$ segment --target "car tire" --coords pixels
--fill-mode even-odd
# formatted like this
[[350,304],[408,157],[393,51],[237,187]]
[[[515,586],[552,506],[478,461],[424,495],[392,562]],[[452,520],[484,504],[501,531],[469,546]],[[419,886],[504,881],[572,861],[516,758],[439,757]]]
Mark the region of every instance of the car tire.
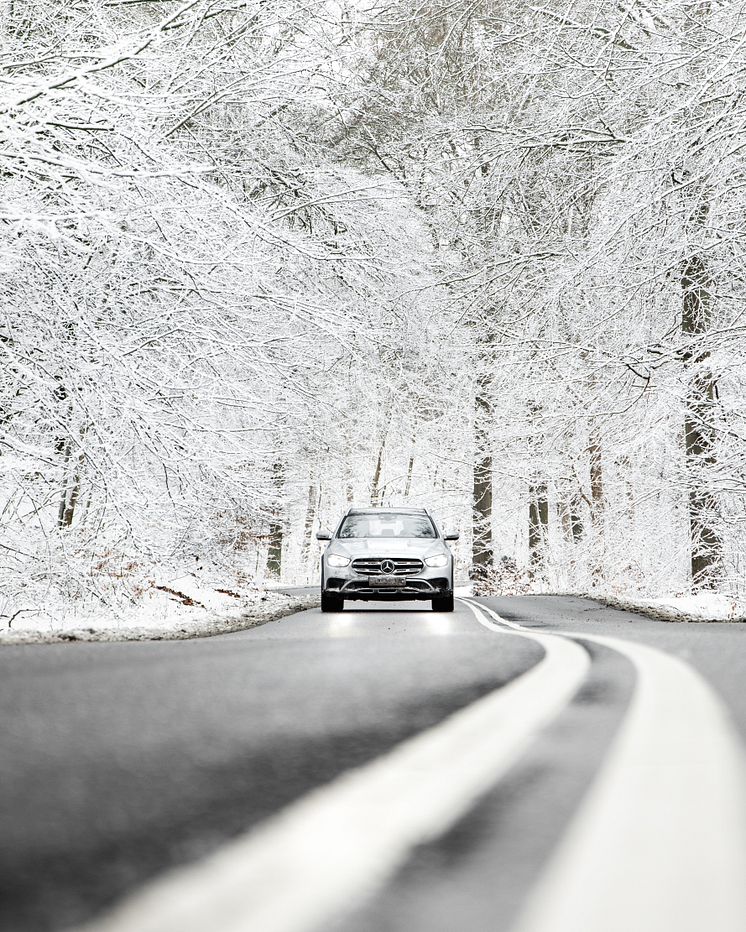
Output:
[[321,611],[325,613],[328,612],[339,612],[343,610],[344,604],[344,599],[337,595],[331,593],[321,592]]
[[434,598],[431,600],[433,611],[440,612],[454,612],[454,598],[453,593],[447,596]]

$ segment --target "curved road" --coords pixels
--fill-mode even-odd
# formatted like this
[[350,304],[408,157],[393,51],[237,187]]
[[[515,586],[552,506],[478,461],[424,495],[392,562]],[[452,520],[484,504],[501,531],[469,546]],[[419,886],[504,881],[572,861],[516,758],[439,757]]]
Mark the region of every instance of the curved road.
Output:
[[195,641],[5,647],[0,652],[0,929],[15,932],[88,928],[106,932],[307,932],[317,929],[505,932],[741,932],[746,926],[746,803],[742,749],[746,726],[746,628],[725,624],[665,624],[575,598],[540,596],[459,601],[454,615],[432,613],[426,606],[368,605],[332,616],[311,610],[237,634]]

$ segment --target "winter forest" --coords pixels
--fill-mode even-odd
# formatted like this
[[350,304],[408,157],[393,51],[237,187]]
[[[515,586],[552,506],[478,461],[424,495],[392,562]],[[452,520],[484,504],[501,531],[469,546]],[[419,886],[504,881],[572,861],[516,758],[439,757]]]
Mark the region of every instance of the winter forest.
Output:
[[0,6],[2,73],[0,179],[0,627],[60,603],[117,611],[175,576],[204,574],[232,589],[316,579],[319,527],[334,525],[348,503],[426,506],[446,529],[459,530],[460,577],[496,592],[550,591],[648,595],[714,590],[741,604],[746,596],[746,5],[736,0],[546,0],[523,4],[493,0],[5,0]]

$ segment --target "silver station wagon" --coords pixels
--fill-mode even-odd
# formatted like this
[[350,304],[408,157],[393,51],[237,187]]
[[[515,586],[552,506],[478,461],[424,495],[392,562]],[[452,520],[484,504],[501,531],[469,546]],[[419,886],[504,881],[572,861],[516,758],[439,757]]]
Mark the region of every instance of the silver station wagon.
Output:
[[458,533],[442,534],[426,510],[413,508],[352,508],[344,515],[334,533],[322,528],[316,535],[317,539],[330,541],[321,559],[321,607],[323,612],[342,611],[345,600],[430,600],[434,611],[451,612],[454,608],[454,559],[446,541],[458,540]]

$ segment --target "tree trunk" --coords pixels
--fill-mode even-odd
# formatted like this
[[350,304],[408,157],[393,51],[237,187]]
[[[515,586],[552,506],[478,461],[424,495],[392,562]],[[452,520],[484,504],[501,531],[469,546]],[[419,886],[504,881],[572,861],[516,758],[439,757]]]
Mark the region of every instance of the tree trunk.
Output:
[[283,507],[284,478],[284,469],[282,463],[276,462],[273,468],[273,481],[276,496],[274,510],[269,529],[268,537],[267,572],[270,577],[281,580],[282,570],[282,560],[284,533]]
[[307,570],[307,566],[311,545],[311,536],[315,519],[318,499],[318,489],[315,482],[310,482],[308,489],[307,504],[304,527],[304,534],[301,552],[301,566],[304,572]]
[[58,440],[57,447],[63,456],[63,475],[61,487],[61,496],[58,511],[58,528],[69,528],[72,524],[80,488],[80,480],[77,462],[73,462],[72,447],[72,440],[68,438],[64,441]]
[[54,391],[55,400],[65,407],[60,417],[68,432],[55,437],[54,445],[55,451],[62,459],[62,475],[57,522],[59,528],[68,528],[72,525],[80,489],[80,460],[78,454],[73,455],[72,422],[72,407],[67,403],[68,395],[65,383],[59,382]]
[[414,457],[414,447],[410,454],[408,462],[405,484],[404,495],[405,502],[408,499],[410,492],[413,475]]
[[593,526],[601,540],[603,533],[604,488],[603,483],[602,444],[598,427],[595,423],[591,429],[591,433],[588,451],[589,455],[591,503],[591,517]]
[[588,452],[589,468],[591,480],[591,497],[589,502],[591,511],[591,526],[593,530],[593,549],[591,555],[591,580],[594,586],[598,585],[604,578],[604,482],[603,459],[603,445],[601,441],[601,434],[598,423],[594,420],[591,424]]
[[527,442],[529,484],[528,493],[529,504],[528,513],[528,524],[529,578],[536,580],[545,579],[547,564],[548,524],[549,519],[548,508],[547,482],[545,477],[546,445],[544,430],[542,405],[534,400],[528,402],[528,423],[530,431]]
[[549,514],[547,490],[547,484],[542,482],[531,486],[529,490],[529,533],[528,537],[529,549],[529,572],[532,579],[544,579],[546,571],[546,550],[548,535]]
[[632,480],[633,470],[631,458],[625,454],[618,457],[617,464],[624,490],[624,494],[626,503],[626,517],[631,527],[634,526],[636,514],[636,504],[634,486]]
[[380,484],[382,471],[385,446],[385,438],[380,445],[375,469],[372,481],[370,497],[371,504],[375,506],[380,505],[380,493],[381,495]]
[[582,516],[580,512],[580,500],[578,496],[568,491],[560,500],[557,505],[557,511],[565,541],[570,544],[576,544],[582,539],[584,531]]
[[475,449],[473,471],[472,549],[473,577],[478,581],[486,578],[493,564],[492,514],[493,492],[492,482],[493,460],[490,450],[489,425],[492,408],[489,396],[491,377],[488,373],[478,377],[475,398]]
[[[723,546],[718,526],[720,510],[717,496],[708,486],[709,478],[717,463],[715,447],[716,439],[715,420],[718,404],[717,380],[708,362],[709,352],[693,348],[685,353],[684,360],[689,372],[684,415],[685,452],[688,477],[688,503],[691,549],[690,563],[693,589],[715,589],[722,574]],[[696,253],[687,260],[682,277],[683,298],[682,329],[684,334],[695,336],[707,333],[710,327],[712,312],[712,298],[708,268],[705,259]],[[699,226],[703,226],[707,215],[707,207],[705,203],[696,210],[696,219]]]

